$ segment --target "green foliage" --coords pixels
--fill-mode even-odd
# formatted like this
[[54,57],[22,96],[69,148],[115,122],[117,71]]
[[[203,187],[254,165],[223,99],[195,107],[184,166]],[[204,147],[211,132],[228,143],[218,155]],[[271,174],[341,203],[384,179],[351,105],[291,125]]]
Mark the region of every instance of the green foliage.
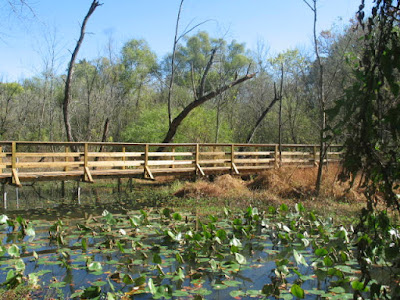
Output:
[[[346,133],[344,164],[345,169],[344,178],[352,176],[353,180],[358,172],[364,172],[364,183],[367,188],[365,193],[368,199],[368,207],[371,211],[379,200],[378,194],[383,194],[387,205],[400,209],[400,203],[396,193],[398,180],[400,179],[400,116],[399,80],[400,64],[400,37],[396,25],[398,21],[394,16],[400,11],[392,5],[392,1],[382,0],[376,2],[371,15],[365,23],[363,19],[364,14],[362,5],[359,14],[361,26],[365,27],[365,35],[363,39],[364,49],[361,59],[355,63],[354,74],[356,81],[346,92],[344,97],[336,101],[336,107],[328,112],[331,119],[338,118],[338,124],[332,129],[333,135],[342,132]],[[395,14],[392,9],[397,10]]]
[[[140,115],[138,119],[128,126],[122,135],[125,142],[141,142],[145,143],[152,142],[160,142],[164,137],[168,129],[168,123],[167,110],[162,106],[146,110]],[[178,143],[181,142],[213,142],[215,134],[216,112],[212,110],[202,107],[198,107],[185,119],[179,129],[174,141]],[[220,127],[219,138],[221,142],[232,142],[232,131],[226,121],[221,123]]]

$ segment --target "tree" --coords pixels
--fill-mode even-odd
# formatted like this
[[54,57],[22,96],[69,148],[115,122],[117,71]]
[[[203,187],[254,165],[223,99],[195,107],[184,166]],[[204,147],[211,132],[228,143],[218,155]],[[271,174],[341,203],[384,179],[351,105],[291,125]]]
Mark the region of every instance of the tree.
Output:
[[316,186],[315,190],[317,195],[319,194],[322,181],[323,166],[326,156],[327,149],[326,144],[325,138],[326,132],[326,101],[324,87],[324,68],[321,57],[318,42],[316,29],[317,21],[317,0],[313,0],[311,5],[307,0],[303,0],[306,4],[312,11],[314,16],[313,27],[314,48],[314,52],[316,57],[317,73],[317,99],[319,106],[319,119],[320,135],[319,139],[320,151],[318,169],[317,177],[316,182]]
[[389,207],[393,207],[400,211],[400,199],[395,195],[399,188],[400,170],[400,91],[399,83],[400,73],[400,36],[399,23],[400,1],[382,0],[376,0],[371,15],[365,21],[364,2],[363,0],[358,15],[359,23],[365,31],[363,46],[363,52],[360,60],[355,62],[354,75],[356,79],[353,85],[347,89],[346,94],[336,102],[336,106],[329,111],[330,119],[342,114],[341,120],[332,130],[334,135],[343,131],[345,135],[344,178],[355,178],[356,173],[363,172],[364,176],[363,183],[366,188],[365,194],[368,200],[368,208],[371,212],[380,200],[380,195],[384,195],[385,202]]
[[75,48],[72,53],[70,63],[69,61],[67,76],[65,84],[65,88],[63,106],[63,113],[66,133],[67,139],[70,142],[74,140],[72,133],[70,121],[69,108],[70,103],[71,99],[71,85],[75,62],[84,38],[86,29],[87,22],[97,7],[101,5],[98,0],[93,0],[93,1],[83,21],[80,32],[80,36],[78,40]]
[[[244,45],[234,41],[228,45],[223,39],[213,39],[205,32],[198,32],[200,33],[186,39],[186,45],[180,45],[175,54],[176,70],[176,75],[174,80],[175,86],[175,92],[179,91],[181,95],[179,104],[182,108],[181,112],[174,118],[170,124],[169,129],[163,141],[165,143],[171,142],[175,135],[179,126],[192,110],[206,102],[213,99],[242,82],[246,81],[254,77],[256,74],[248,74],[248,66],[249,60],[244,54]],[[169,63],[170,59],[167,57],[164,69],[168,74],[172,66]]]
[[15,110],[18,106],[16,102],[19,95],[23,93],[24,89],[20,84],[16,83],[0,83],[0,139],[4,139],[7,135],[6,134],[10,129],[10,123],[12,119],[12,111]]

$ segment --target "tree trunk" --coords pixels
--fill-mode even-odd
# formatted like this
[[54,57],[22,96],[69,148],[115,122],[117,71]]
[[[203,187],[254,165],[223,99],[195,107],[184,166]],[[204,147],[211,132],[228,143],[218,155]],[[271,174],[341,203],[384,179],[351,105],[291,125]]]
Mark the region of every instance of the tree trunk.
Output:
[[71,99],[71,85],[74,68],[75,62],[77,56],[85,35],[85,31],[87,22],[90,17],[97,7],[101,5],[98,0],[93,0],[88,12],[85,17],[82,24],[80,32],[80,36],[78,40],[75,48],[72,54],[70,62],[68,68],[67,76],[65,86],[63,106],[63,111],[64,121],[67,139],[69,142],[73,141],[72,129],[71,128],[69,113],[69,106]]
[[[178,128],[182,122],[188,115],[192,110],[209,100],[214,98],[230,88],[234,86],[250,79],[254,77],[255,73],[249,74],[238,79],[214,91],[208,93],[195,100],[185,107],[179,115],[175,118],[174,118],[164,139],[162,143],[170,143],[173,139],[176,133]],[[162,146],[157,150],[162,152]]]
[[325,134],[326,124],[325,101],[324,85],[323,76],[323,66],[320,55],[318,46],[318,42],[316,30],[317,18],[317,9],[316,5],[318,0],[312,0],[313,4],[314,5],[310,5],[307,0],[303,0],[309,7],[313,12],[314,16],[313,27],[314,49],[319,70],[318,71],[318,100],[320,108],[319,123],[320,121],[320,142],[319,140],[320,148],[320,156],[319,160],[318,171],[315,190],[317,196],[319,195],[322,181],[323,171],[323,165],[326,152]]

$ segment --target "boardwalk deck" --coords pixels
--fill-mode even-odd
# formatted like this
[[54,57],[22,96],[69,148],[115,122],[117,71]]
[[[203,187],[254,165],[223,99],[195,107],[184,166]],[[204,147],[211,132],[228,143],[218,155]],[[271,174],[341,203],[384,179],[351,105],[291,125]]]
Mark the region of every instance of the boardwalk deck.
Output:
[[[103,178],[147,178],[154,179],[158,176],[198,175],[203,176],[210,174],[252,174],[257,173],[280,166],[293,165],[304,167],[317,166],[319,159],[319,150],[317,145],[301,145],[291,144],[281,145],[281,150],[277,144],[152,144],[130,143],[97,143],[89,142],[85,143],[43,142],[18,142],[0,141],[0,182],[21,186],[22,182],[78,180],[90,182]],[[340,160],[341,152],[341,146],[334,145],[329,147],[326,162]],[[160,148],[165,151],[159,152]]]

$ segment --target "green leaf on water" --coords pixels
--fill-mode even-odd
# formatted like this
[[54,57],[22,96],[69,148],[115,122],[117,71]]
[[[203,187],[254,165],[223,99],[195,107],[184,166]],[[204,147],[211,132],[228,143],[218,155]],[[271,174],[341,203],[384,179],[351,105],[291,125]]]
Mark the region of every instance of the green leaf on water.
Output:
[[364,289],[364,284],[361,282],[357,280],[353,281],[351,284],[353,289],[359,291],[363,291]]
[[14,244],[9,247],[7,253],[8,251],[8,254],[12,257],[19,257],[20,255],[20,251],[18,246]]
[[319,248],[315,250],[315,255],[319,256],[320,257],[324,256],[328,254],[328,251],[324,248]]
[[154,295],[155,293],[156,295],[157,290],[155,286],[152,278],[149,278],[147,285],[149,292]]
[[305,266],[309,266],[308,265],[305,259],[302,254],[299,254],[294,248],[293,253],[296,263],[299,264],[297,265],[301,264]]
[[98,286],[99,287],[103,286],[107,284],[107,282],[103,281],[96,281],[91,284],[94,286]]
[[305,293],[303,289],[298,285],[297,284],[293,284],[291,288],[291,293],[296,297],[302,299],[304,299],[305,295]]
[[235,258],[238,263],[242,265],[246,264],[247,262],[246,258],[241,254],[237,253],[235,253]]
[[61,281],[62,282],[54,282],[49,285],[50,288],[62,288],[66,286],[66,283]]
[[234,290],[230,292],[229,295],[234,298],[239,297],[241,297],[245,295],[245,293],[243,291],[239,290]]
[[154,253],[153,255],[153,259],[152,260],[154,264],[161,264],[162,262],[162,260],[159,254],[158,253]]
[[134,283],[134,281],[130,275],[129,274],[125,274],[122,279],[123,283],[127,284],[125,285],[130,285]]
[[87,265],[88,270],[92,272],[98,272],[102,271],[102,266],[100,262],[92,262]]

